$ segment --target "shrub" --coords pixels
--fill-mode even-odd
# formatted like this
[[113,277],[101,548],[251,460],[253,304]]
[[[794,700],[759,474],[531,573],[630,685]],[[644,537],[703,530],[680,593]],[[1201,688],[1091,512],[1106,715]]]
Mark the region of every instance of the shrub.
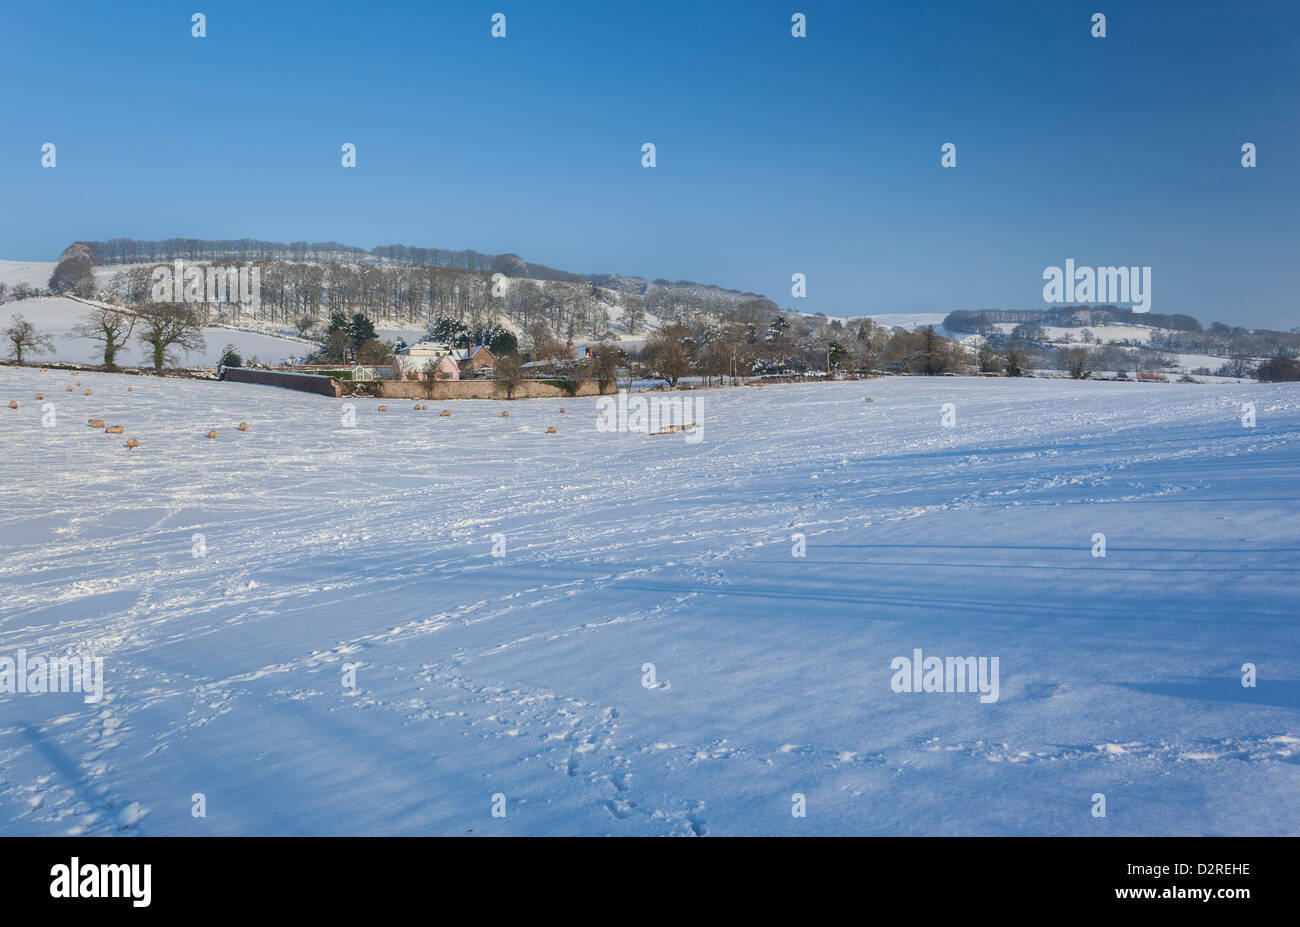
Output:
[[243,360],[232,343],[228,343],[225,347],[217,365],[224,367],[233,367],[237,368],[243,366]]

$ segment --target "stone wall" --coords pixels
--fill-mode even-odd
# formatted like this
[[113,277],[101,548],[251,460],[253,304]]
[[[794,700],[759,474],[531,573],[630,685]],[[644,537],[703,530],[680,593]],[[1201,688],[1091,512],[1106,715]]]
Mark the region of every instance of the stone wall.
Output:
[[225,368],[223,379],[227,381],[268,385],[309,392],[335,397],[341,396],[341,386],[330,377],[290,372],[241,368]]
[[[433,381],[431,394],[426,392],[427,381],[380,381],[380,398],[429,400],[478,399],[506,399],[504,387],[498,381],[487,379],[454,381]],[[567,395],[564,391],[548,383],[528,380],[518,384],[511,397],[515,399],[538,398],[561,398]],[[598,383],[594,381],[585,381],[578,390],[577,396],[598,396]],[[615,386],[611,384],[608,393],[616,392]]]

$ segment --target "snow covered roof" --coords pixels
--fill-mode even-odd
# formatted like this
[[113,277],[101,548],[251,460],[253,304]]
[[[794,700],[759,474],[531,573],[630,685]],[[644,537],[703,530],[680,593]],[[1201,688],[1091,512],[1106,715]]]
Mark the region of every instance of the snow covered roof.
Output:
[[448,343],[436,341],[419,341],[403,350],[401,353],[450,353],[452,350]]

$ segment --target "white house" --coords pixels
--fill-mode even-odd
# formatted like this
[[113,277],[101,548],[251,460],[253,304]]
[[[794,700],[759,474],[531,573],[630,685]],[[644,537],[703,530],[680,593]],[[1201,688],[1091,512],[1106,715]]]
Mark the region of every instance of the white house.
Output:
[[[420,341],[396,353],[394,358],[396,367],[395,374],[405,379],[409,373],[414,373],[423,378],[424,369],[431,361],[446,373],[443,379],[459,379],[459,370],[452,347],[444,342],[432,341]],[[444,363],[443,358],[448,358]]]

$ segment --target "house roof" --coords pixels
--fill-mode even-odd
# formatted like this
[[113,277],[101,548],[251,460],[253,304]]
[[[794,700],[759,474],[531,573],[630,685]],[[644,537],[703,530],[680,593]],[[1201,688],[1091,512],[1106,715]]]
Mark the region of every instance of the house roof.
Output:
[[432,341],[421,341],[409,346],[400,353],[404,353],[409,354],[414,351],[432,351],[449,352],[452,350],[448,344],[444,342]]
[[484,345],[475,345],[472,349],[455,349],[451,355],[458,361],[463,361],[468,360],[478,354],[482,353],[495,360],[495,355]]

